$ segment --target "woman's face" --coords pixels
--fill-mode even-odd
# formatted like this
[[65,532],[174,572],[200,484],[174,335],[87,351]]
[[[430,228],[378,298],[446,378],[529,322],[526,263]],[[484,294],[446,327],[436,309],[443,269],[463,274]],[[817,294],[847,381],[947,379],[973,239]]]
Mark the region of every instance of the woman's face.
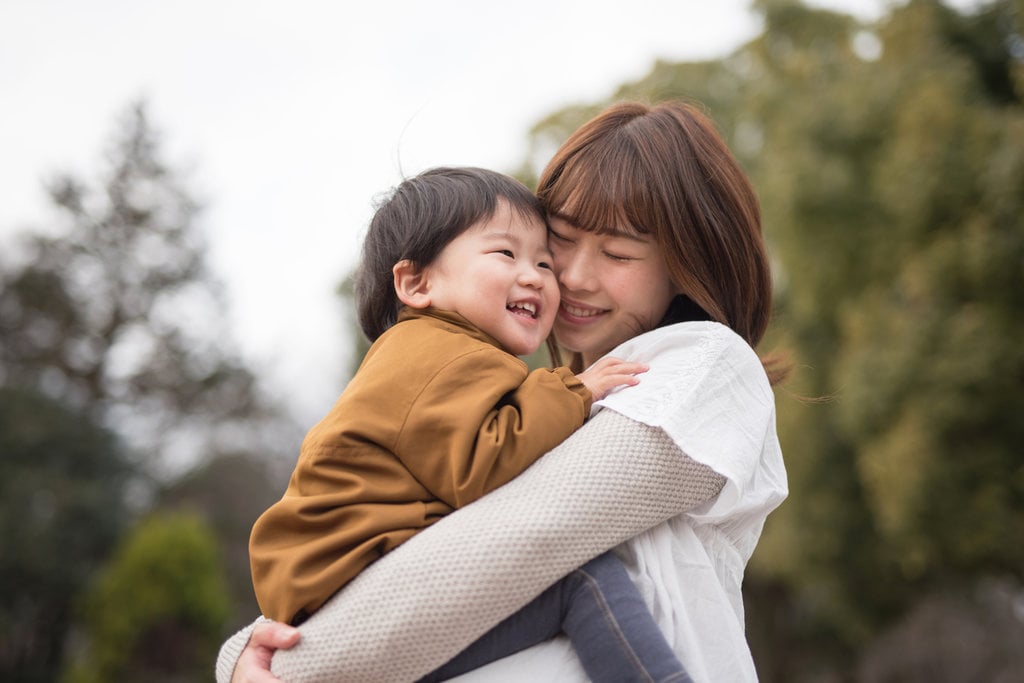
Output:
[[646,237],[623,233],[602,235],[581,230],[561,219],[552,217],[549,221],[549,246],[553,256],[553,266],[560,285],[561,302],[553,331],[560,345],[570,351],[581,353],[586,367],[624,341],[652,329],[664,316],[677,290],[671,281],[660,251],[655,243]]

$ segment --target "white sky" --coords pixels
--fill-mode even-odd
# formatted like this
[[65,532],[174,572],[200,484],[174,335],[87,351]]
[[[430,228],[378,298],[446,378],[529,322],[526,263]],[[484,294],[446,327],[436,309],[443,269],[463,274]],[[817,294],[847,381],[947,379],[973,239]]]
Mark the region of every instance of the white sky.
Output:
[[[89,0],[0,0],[0,240],[17,228],[42,223],[47,215],[42,180],[55,170],[94,175],[118,115],[135,99],[146,97],[155,126],[165,134],[165,155],[174,167],[189,170],[189,185],[207,204],[200,221],[210,244],[212,265],[229,290],[232,328],[243,355],[308,425],[326,411],[345,382],[350,341],[333,291],[354,263],[373,197],[411,174],[435,165],[476,165],[507,171],[522,161],[529,125],[562,106],[608,96],[622,82],[644,76],[656,59],[691,60],[724,56],[760,31],[747,0],[525,0],[497,2],[446,0]],[[871,19],[890,4],[884,0],[813,1]]]

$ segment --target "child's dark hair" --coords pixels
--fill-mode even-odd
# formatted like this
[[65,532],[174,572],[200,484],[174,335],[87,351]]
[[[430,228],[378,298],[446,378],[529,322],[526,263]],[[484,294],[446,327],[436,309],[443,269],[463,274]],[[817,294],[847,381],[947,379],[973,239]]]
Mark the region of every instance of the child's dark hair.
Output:
[[442,168],[429,170],[403,181],[378,205],[364,240],[361,259],[355,278],[355,299],[359,322],[364,333],[372,342],[394,324],[401,306],[394,289],[393,266],[403,260],[409,260],[418,268],[428,267],[446,246],[470,227],[493,216],[500,198],[506,200],[513,211],[525,216],[536,217],[545,222],[544,212],[535,196],[525,185],[506,175],[475,167]]

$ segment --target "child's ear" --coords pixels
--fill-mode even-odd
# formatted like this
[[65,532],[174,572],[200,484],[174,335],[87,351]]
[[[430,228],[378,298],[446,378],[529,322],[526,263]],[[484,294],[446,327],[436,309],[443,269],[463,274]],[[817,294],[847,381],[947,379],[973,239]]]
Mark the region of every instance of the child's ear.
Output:
[[417,267],[411,260],[405,259],[393,265],[394,285],[397,296],[402,303],[412,308],[422,309],[430,306],[430,297],[427,277],[423,269]]

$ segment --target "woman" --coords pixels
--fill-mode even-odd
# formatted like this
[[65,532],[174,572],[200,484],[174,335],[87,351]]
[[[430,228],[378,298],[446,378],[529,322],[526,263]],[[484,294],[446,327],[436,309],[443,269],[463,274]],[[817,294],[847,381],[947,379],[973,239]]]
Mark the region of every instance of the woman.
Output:
[[[695,681],[757,680],[745,637],[740,582],[766,517],[787,495],[785,475],[775,430],[771,384],[785,374],[753,353],[768,324],[772,288],[756,199],[746,177],[710,122],[693,107],[679,102],[650,107],[625,102],[607,109],[567,139],[543,172],[537,192],[550,216],[550,244],[562,297],[554,334],[576,370],[609,353],[650,366],[640,385],[604,398],[587,424],[516,480],[429,528],[375,564],[303,627],[302,646],[291,648],[298,636],[284,625],[263,623],[226,643],[217,667],[221,680],[269,681],[268,664],[275,649],[274,670],[288,680],[413,680],[437,667],[572,568],[616,545],[671,644]],[[460,677],[462,681],[586,680],[565,643],[555,639]]]

